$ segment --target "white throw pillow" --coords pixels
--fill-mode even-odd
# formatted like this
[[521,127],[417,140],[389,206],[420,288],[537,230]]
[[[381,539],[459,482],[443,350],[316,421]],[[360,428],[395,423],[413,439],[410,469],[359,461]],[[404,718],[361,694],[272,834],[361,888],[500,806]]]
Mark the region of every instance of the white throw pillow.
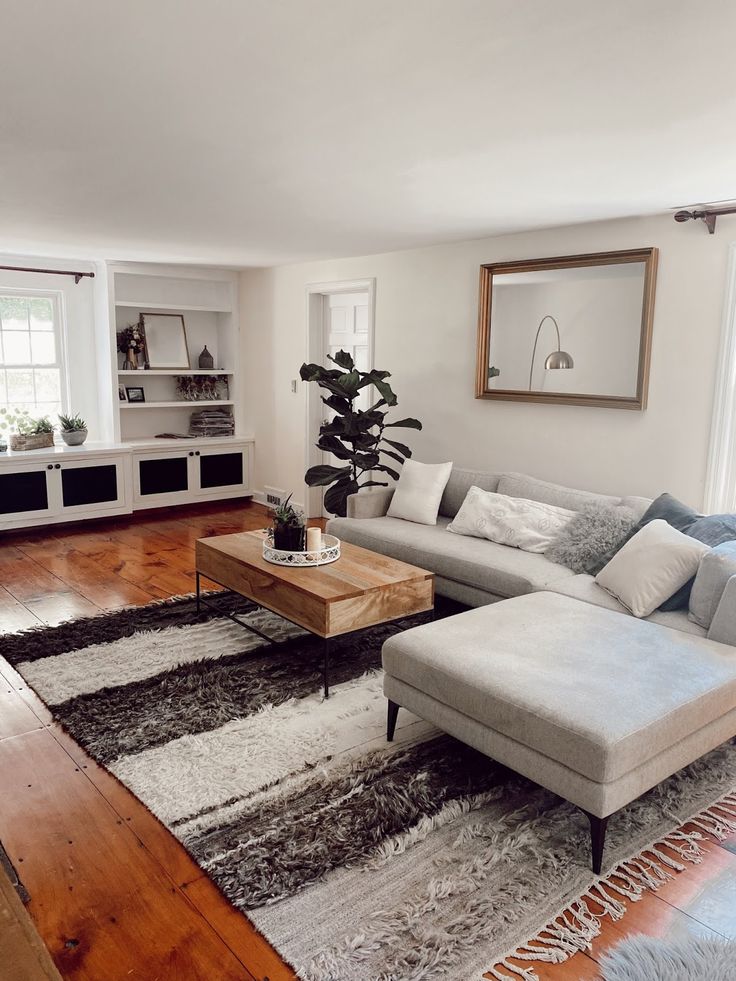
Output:
[[675,593],[696,574],[702,557],[710,547],[677,530],[660,518],[647,524],[623,546],[596,577],[596,582],[617,599],[635,616],[640,618],[648,616]]
[[453,533],[487,539],[505,545],[536,553],[544,553],[576,514],[574,511],[548,504],[521,498],[515,498],[481,489],[474,485],[469,490],[457,514],[447,529]]
[[388,516],[430,525],[436,524],[440,502],[452,470],[452,462],[441,464],[424,464],[411,460],[406,460],[402,468],[400,477],[387,512]]

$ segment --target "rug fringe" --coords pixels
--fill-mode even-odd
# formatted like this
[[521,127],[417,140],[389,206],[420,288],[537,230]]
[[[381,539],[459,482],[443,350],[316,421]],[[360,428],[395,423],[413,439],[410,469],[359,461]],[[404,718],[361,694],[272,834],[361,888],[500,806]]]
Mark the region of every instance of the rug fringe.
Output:
[[708,837],[721,841],[736,831],[736,791],[730,791],[708,807],[684,821],[675,817],[682,825],[693,825],[701,830],[688,832],[676,830],[654,841],[601,877],[595,879],[587,891],[563,909],[534,937],[526,943],[507,953],[485,974],[498,981],[540,981],[534,967],[512,964],[509,958],[519,961],[555,964],[563,962],[582,950],[591,950],[593,940],[601,933],[601,922],[606,915],[616,922],[624,916],[627,906],[614,893],[636,903],[646,891],[654,891],[688,866],[663,852],[665,846],[690,864],[701,864],[703,854],[701,843]]

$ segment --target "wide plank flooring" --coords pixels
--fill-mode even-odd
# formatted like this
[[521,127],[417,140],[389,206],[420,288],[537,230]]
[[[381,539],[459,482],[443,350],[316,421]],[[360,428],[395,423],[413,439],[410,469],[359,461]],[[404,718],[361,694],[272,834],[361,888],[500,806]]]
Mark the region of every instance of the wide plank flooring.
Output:
[[[295,976],[241,914],[234,910],[174,839],[137,799],[63,733],[19,675],[0,658],[0,838],[31,896],[28,910],[62,977],[82,981],[284,981]],[[194,589],[193,550],[197,538],[263,527],[268,517],[261,506],[231,501],[0,536],[0,634],[190,592]],[[736,936],[736,835],[729,843],[708,845],[704,860],[634,905],[619,924],[606,923],[590,954],[580,954],[560,965],[535,965],[541,981],[591,981],[599,976],[597,958],[628,932],[670,936],[709,934]]]

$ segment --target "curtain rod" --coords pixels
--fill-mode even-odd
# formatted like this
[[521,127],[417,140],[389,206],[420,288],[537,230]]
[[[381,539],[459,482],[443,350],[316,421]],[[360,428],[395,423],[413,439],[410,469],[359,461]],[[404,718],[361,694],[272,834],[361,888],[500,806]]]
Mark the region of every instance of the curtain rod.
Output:
[[47,269],[43,269],[31,267],[22,267],[6,265],[0,265],[0,270],[18,271],[31,273],[50,274],[73,276],[75,280],[75,284],[78,284],[83,277],[95,278],[95,272],[84,272],[65,270]]

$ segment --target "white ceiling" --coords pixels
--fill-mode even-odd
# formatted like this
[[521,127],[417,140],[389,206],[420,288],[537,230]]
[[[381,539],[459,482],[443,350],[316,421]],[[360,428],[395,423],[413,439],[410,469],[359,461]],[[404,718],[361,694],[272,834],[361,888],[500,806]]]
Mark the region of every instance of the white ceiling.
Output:
[[660,211],[673,206],[736,197],[736,87],[733,69],[736,4],[728,0],[305,0],[2,0],[3,52],[0,62],[0,250],[48,254],[261,265],[306,258],[371,253],[523,229]]

